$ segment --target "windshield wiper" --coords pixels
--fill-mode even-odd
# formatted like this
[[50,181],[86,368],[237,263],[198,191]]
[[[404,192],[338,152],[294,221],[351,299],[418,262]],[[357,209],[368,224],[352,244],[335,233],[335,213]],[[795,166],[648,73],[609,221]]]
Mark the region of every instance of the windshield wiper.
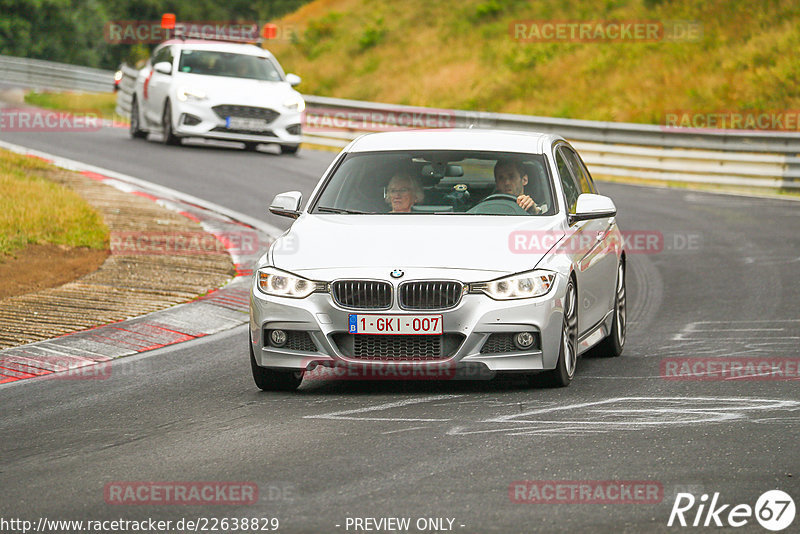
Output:
[[368,212],[341,208],[329,207],[318,207],[317,211],[325,213],[350,214],[362,214],[375,213],[373,212]]

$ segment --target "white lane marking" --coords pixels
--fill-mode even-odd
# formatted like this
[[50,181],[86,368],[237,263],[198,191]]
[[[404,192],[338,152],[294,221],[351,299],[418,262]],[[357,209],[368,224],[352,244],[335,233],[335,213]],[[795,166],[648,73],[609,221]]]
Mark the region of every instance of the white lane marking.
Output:
[[[771,334],[774,332],[790,334],[789,328],[799,323],[799,319],[777,319],[773,320],[741,320],[719,321],[697,321],[688,323],[677,333],[672,336],[672,341],[697,341],[708,340],[708,333],[714,334],[713,341],[726,340],[732,340],[749,343],[776,340],[798,340],[800,336],[787,335],[781,336]],[[738,332],[750,332],[747,337],[732,335],[724,335],[727,333],[734,334]],[[759,327],[762,323],[765,327]]]
[[690,334],[693,330],[696,323],[693,322],[686,325],[677,333],[672,336],[672,341],[684,341],[686,335]]
[[782,328],[717,328],[713,329],[695,329],[691,332],[717,332],[740,331],[776,331],[781,332],[785,330]]
[[395,430],[389,431],[381,432],[382,435],[384,435],[403,432],[416,430],[428,428],[429,427],[423,426],[416,426],[418,427],[413,427]]
[[[772,366],[769,371],[761,373],[752,374],[740,376],[730,376],[723,379],[726,380],[732,380],[751,379],[755,377],[764,376],[769,376],[778,373],[783,377],[783,369],[779,366]],[[707,374],[710,376],[715,376],[721,374],[714,372],[707,372],[701,374]],[[799,378],[794,378],[795,381]]]
[[800,339],[800,336],[774,336],[755,338],[750,337],[745,340],[740,337],[742,336],[715,336],[712,338],[697,338],[696,340],[706,339],[711,340],[727,339],[731,339],[741,341],[750,341],[748,342],[758,341],[760,346],[762,340],[767,340],[771,341],[774,339]]
[[[637,430],[668,425],[680,426],[753,420],[749,413],[782,411],[795,412],[800,411],[799,401],[750,398],[677,397],[620,397],[606,400],[553,407],[541,408],[521,413],[515,413],[484,419],[471,428],[464,426],[452,427],[447,435],[464,435],[486,433],[502,433],[508,435],[603,433],[613,431]],[[561,412],[567,412],[566,418],[561,418]]]
[[434,401],[457,398],[462,395],[436,395],[425,397],[408,399],[371,406],[316,415],[308,415],[303,417],[307,419],[353,420],[368,421],[386,421],[409,422],[443,422],[450,421],[450,418],[402,418],[356,417],[351,415],[385,410]]
[[665,378],[661,375],[643,376],[601,376],[581,375],[581,379],[600,379],[615,380],[619,380],[638,379],[636,380],[645,379],[655,379],[662,380]]
[[[797,340],[790,340],[746,342],[740,341],[734,348],[727,344],[711,343],[714,339],[707,338],[703,341],[696,339],[683,341],[679,353],[674,346],[663,346],[649,356],[658,355],[671,358],[680,357],[696,357],[701,356],[706,357],[725,358],[737,356],[757,357],[761,358],[768,357],[773,358],[796,357]],[[785,350],[784,354],[777,352]]]
[[[712,403],[752,403],[749,405],[745,404],[735,407],[740,410],[753,410],[769,408],[800,407],[800,402],[780,399],[762,399],[742,397],[727,398],[723,397],[620,397],[597,401],[552,407],[541,408],[522,413],[509,415],[487,420],[500,422],[521,417],[526,417],[532,415],[538,415],[560,411],[567,411],[571,412],[578,408],[599,406],[617,403],[657,402],[672,403],[679,406],[679,413],[690,413],[696,411],[703,411],[705,408],[692,408],[687,406],[687,402]],[[628,412],[659,411],[660,409],[631,410],[628,406],[620,409],[613,409],[603,410],[607,412]],[[664,408],[663,410],[672,412],[676,410]],[[528,422],[538,422],[534,420]],[[720,405],[721,409],[725,408]]]
[[777,256],[779,257],[746,257],[742,259],[745,264],[774,265],[781,265],[789,263],[794,263],[800,261],[800,257],[790,257],[782,256],[784,257]]
[[800,323],[800,319],[761,319],[759,320],[719,320],[697,321],[689,324],[722,324],[743,323],[747,324],[758,323],[766,323],[770,324],[783,322]]

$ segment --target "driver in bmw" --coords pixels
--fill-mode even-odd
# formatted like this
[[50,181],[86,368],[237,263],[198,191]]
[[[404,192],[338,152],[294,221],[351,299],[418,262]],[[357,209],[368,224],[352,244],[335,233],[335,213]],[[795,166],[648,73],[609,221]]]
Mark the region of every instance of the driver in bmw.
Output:
[[528,177],[526,172],[520,162],[512,159],[503,159],[498,160],[494,168],[494,174],[496,186],[496,193],[507,194],[515,197],[518,205],[523,209],[532,214],[540,214],[541,210],[529,195],[524,194],[524,187],[528,182]]

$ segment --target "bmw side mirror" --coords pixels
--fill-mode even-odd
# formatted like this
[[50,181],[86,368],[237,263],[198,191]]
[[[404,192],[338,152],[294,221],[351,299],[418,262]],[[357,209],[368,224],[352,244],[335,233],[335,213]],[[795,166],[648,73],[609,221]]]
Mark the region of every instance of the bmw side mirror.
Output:
[[286,81],[293,87],[298,85],[302,82],[301,77],[295,74],[291,73],[290,73],[286,75]]
[[606,196],[593,194],[585,194],[578,195],[576,204],[575,213],[569,215],[569,220],[570,224],[583,220],[606,218],[615,216],[617,212],[615,205],[612,199]]
[[288,217],[295,219],[299,217],[300,213],[300,206],[302,199],[302,193],[298,191],[292,191],[290,192],[282,193],[275,196],[269,208],[270,212],[276,215]]
[[171,63],[165,61],[161,62],[155,64],[153,68],[155,71],[163,74],[170,75],[172,71],[172,67]]

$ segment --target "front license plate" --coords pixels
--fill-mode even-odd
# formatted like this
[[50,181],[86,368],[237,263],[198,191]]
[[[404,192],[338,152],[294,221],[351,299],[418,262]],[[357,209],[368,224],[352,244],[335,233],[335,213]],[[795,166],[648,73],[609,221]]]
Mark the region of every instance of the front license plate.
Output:
[[353,334],[426,335],[443,334],[442,315],[363,315],[349,314],[349,332]]
[[267,121],[262,119],[258,119],[235,117],[226,117],[226,128],[232,129],[254,131],[264,131],[267,127]]

